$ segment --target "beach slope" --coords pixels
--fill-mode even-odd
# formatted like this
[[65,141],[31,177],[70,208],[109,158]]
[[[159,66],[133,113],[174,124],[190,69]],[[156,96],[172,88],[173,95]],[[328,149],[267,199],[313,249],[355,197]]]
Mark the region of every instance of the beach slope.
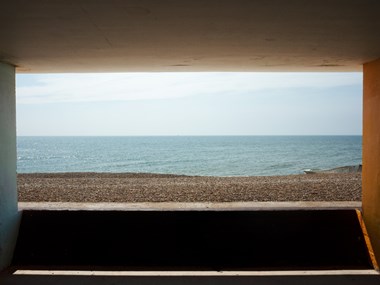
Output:
[[306,175],[271,176],[229,177],[182,176],[178,175],[154,174],[116,173],[40,173],[38,174],[18,174],[18,192],[20,202],[118,202],[129,203],[152,202],[228,202],[251,201],[361,201],[361,173],[316,174]]

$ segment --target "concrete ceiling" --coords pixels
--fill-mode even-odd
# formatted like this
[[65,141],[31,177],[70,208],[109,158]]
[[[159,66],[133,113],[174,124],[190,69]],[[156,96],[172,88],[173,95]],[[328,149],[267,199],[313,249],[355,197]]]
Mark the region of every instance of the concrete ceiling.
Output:
[[362,64],[380,57],[380,0],[192,0],[0,0],[0,61],[16,64],[18,72],[92,72],[145,71],[360,71]]

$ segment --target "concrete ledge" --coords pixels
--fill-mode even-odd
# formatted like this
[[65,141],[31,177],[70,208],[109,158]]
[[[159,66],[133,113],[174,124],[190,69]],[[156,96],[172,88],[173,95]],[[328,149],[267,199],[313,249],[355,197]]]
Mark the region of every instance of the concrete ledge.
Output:
[[322,270],[290,271],[102,271],[60,270],[17,270],[12,274],[17,275],[36,275],[47,276],[51,275],[58,276],[320,276],[324,275],[326,276],[349,275],[376,275],[380,276],[379,272],[375,270]]
[[54,285],[58,284],[63,285],[67,284],[74,285],[92,285],[96,284],[107,285],[120,285],[124,284],[135,285],[158,285],[162,284],[169,285],[175,285],[179,284],[190,285],[232,285],[249,285],[253,284],[260,285],[277,285],[298,284],[321,285],[329,284],[352,285],[366,284],[367,285],[378,285],[380,280],[380,275],[375,272],[368,272],[324,271],[316,272],[312,271],[298,272],[293,272],[297,275],[288,275],[282,272],[270,272],[267,276],[262,272],[258,275],[233,275],[227,276],[216,272],[209,275],[191,275],[187,276],[183,275],[143,275],[145,272],[138,276],[131,276],[133,275],[124,276],[118,272],[114,272],[115,275],[63,275],[34,275],[12,274],[0,275],[0,283],[3,285],[35,284]]
[[20,211],[27,210],[41,210],[62,211],[66,210],[73,211],[83,210],[94,211],[190,211],[245,211],[260,210],[264,211],[283,210],[324,210],[347,209],[361,209],[362,203],[357,201],[337,202],[311,202],[300,201],[296,202],[237,202],[215,203],[179,203],[173,202],[151,203],[81,203],[59,202],[19,202],[18,205]]

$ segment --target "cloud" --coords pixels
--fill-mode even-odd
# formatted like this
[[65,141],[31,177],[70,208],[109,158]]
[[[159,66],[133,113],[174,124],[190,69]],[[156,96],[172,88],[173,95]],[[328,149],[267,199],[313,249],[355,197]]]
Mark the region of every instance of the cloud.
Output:
[[261,90],[276,89],[301,88],[307,87],[314,88],[326,88],[361,84],[362,78],[361,73],[199,73],[116,73],[94,74],[50,74],[28,75],[17,75],[17,104],[34,104],[68,102],[93,102],[167,99],[203,95],[245,93],[253,93]]

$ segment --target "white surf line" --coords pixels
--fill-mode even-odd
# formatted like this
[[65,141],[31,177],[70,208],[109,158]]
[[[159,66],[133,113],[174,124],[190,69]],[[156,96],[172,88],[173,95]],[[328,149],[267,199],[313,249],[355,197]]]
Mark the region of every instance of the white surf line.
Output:
[[18,270],[13,273],[13,275],[32,275],[53,276],[51,275],[60,276],[321,276],[330,275],[328,276],[343,275],[380,275],[379,271],[368,269],[370,270],[316,270],[294,271],[219,271],[147,271],[92,271],[70,270]]
[[61,211],[65,210],[72,211],[85,210],[89,211],[93,210],[100,211],[186,211],[190,210],[195,211],[241,211],[264,210],[322,210],[345,209],[361,209],[362,203],[357,201],[329,201],[325,202],[305,201],[298,201],[294,202],[226,202],[222,203],[202,202],[197,203],[160,202],[132,203],[84,203],[62,202],[19,202],[18,205],[20,211],[25,210],[53,210]]

